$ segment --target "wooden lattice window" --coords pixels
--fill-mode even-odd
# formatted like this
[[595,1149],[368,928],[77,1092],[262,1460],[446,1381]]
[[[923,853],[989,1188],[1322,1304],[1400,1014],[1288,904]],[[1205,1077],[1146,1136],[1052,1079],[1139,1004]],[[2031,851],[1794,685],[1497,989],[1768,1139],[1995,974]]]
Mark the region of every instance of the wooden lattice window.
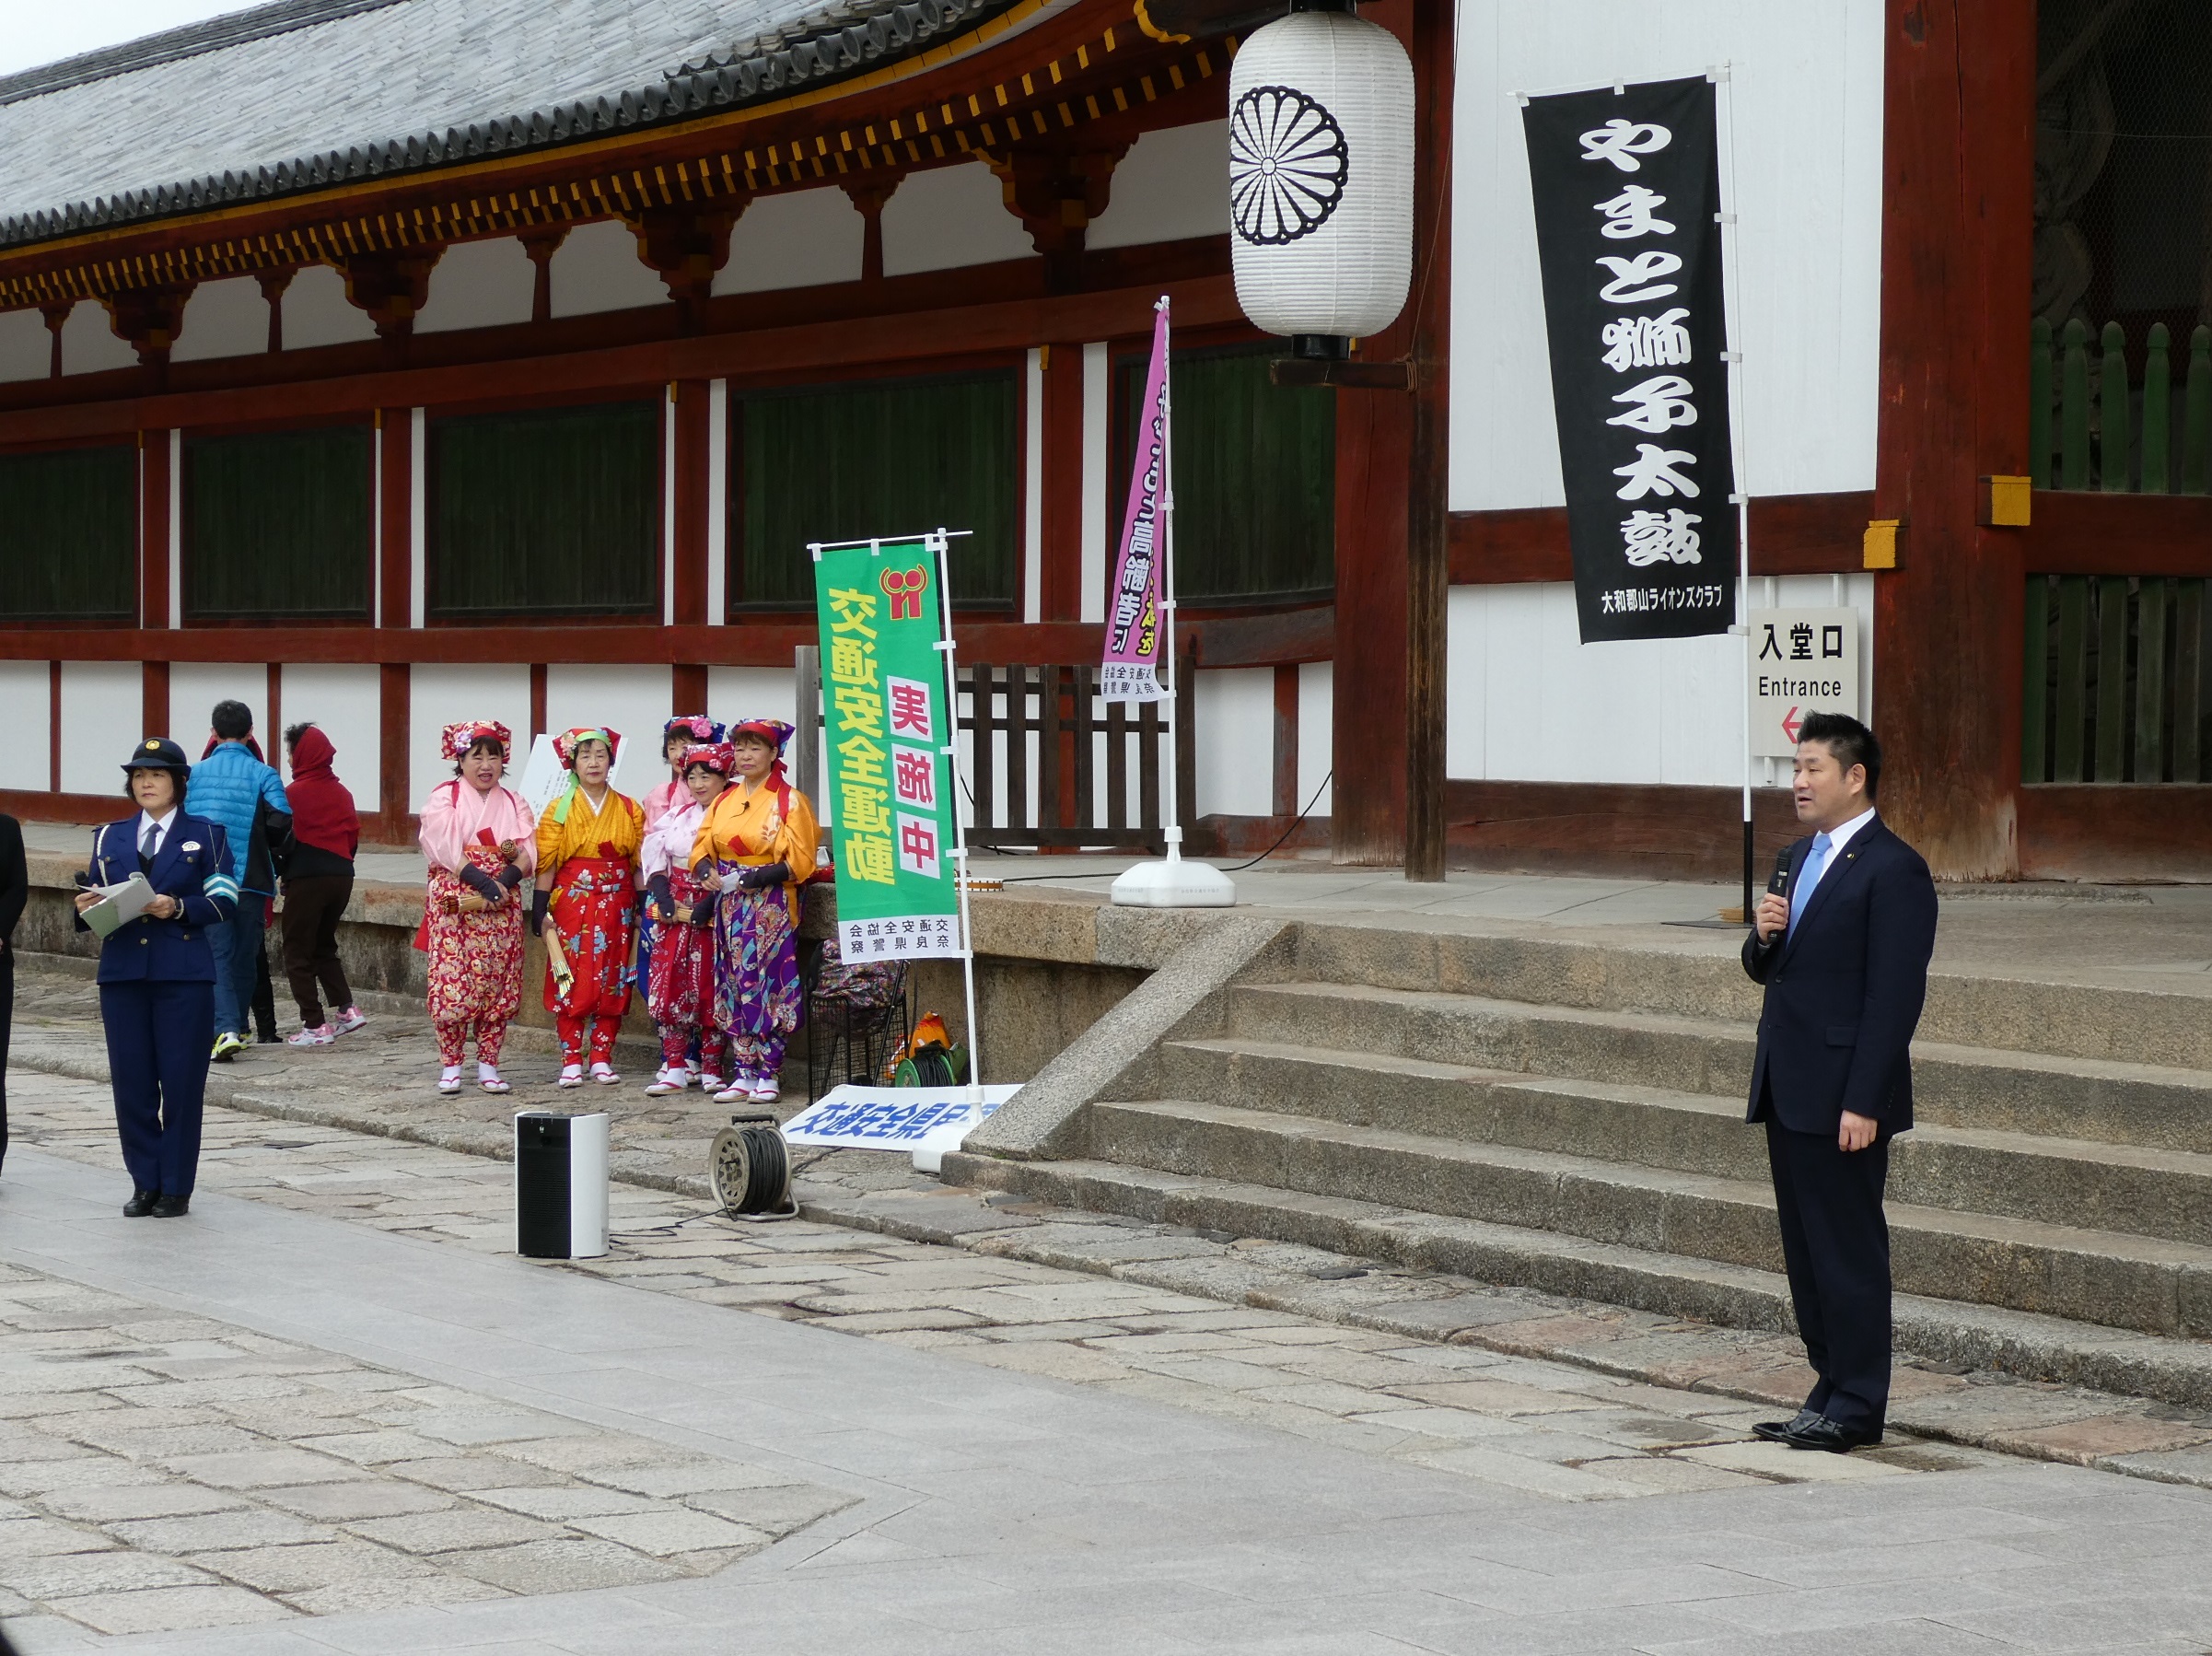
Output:
[[815,590],[808,544],[946,529],[972,531],[950,544],[949,579],[956,606],[972,609],[1007,608],[1015,602],[1019,454],[1016,381],[1010,370],[985,373],[754,392],[732,401],[730,528],[732,610],[812,607]]
[[427,430],[428,614],[435,619],[459,620],[495,615],[636,616],[655,613],[659,604],[662,405],[642,401],[437,418]]
[[131,622],[137,612],[137,454],[131,446],[103,446],[0,456],[0,621]]
[[[1270,380],[1270,363],[1280,346],[1174,351],[1171,359],[1174,561],[1178,601],[1204,604],[1316,601],[1333,591],[1334,392],[1326,390],[1277,388]],[[1147,360],[1138,354],[1121,361],[1117,393],[1122,432],[1109,539],[1118,532],[1141,411]]]
[[372,554],[373,432],[367,425],[185,438],[183,445],[183,607],[186,620],[367,618]]

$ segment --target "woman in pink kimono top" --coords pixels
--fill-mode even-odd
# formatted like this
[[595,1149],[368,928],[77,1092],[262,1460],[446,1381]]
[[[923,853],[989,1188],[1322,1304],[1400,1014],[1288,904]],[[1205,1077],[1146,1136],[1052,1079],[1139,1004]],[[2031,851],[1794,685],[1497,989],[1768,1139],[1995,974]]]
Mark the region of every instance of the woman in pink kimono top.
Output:
[[501,782],[512,748],[509,729],[495,721],[465,721],[444,728],[440,749],[455,764],[455,778],[437,787],[421,809],[419,843],[429,865],[425,923],[416,943],[428,952],[428,1004],[443,1062],[437,1090],[448,1095],[459,1092],[465,1045],[472,1033],[476,1041],[479,1086],[493,1094],[511,1091],[497,1069],[506,1027],[518,1008],[522,985],[524,900],[516,895],[535,868],[535,817],[529,804]]
[[725,788],[736,759],[728,742],[693,745],[681,755],[686,791],[646,834],[640,862],[656,930],[648,968],[647,1006],[661,1039],[663,1065],[646,1091],[658,1098],[681,1090],[696,1079],[705,1092],[719,1092],[730,1072],[728,1035],[714,1026],[716,894],[702,885],[687,864],[704,812]]

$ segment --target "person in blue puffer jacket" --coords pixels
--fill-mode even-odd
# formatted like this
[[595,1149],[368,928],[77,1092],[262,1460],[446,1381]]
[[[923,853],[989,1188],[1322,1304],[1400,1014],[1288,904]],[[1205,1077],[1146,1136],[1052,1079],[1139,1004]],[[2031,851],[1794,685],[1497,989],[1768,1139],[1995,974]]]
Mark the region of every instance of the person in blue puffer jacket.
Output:
[[[289,805],[280,776],[248,747],[253,732],[252,711],[242,702],[226,700],[215,705],[211,717],[214,747],[199,764],[191,766],[185,810],[223,826],[229,846],[250,852],[239,861],[236,911],[227,923],[208,927],[216,967],[212,1059],[226,1063],[246,1048],[263,927],[277,881],[265,847],[270,839],[282,840],[290,824]],[[254,831],[262,805],[277,819],[258,841]]]

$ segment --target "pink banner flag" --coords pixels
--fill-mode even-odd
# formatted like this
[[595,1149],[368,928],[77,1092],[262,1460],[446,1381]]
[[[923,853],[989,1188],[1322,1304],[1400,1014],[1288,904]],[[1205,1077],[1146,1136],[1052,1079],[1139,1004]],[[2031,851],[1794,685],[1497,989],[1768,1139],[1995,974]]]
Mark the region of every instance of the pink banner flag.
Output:
[[1123,525],[1109,597],[1100,693],[1107,700],[1151,701],[1164,698],[1159,674],[1169,464],[1169,385],[1168,381],[1169,300],[1164,295],[1156,307],[1155,336],[1143,400]]

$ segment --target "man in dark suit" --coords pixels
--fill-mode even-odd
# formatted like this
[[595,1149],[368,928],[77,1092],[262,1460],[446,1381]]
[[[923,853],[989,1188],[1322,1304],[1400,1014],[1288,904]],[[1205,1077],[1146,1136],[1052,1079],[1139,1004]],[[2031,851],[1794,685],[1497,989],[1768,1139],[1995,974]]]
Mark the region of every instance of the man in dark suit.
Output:
[[1798,1325],[1817,1381],[1797,1417],[1753,1428],[1760,1436],[1798,1448],[1843,1452],[1881,1440],[1890,1383],[1892,1322],[1889,1237],[1882,1207],[1890,1137],[1913,1125],[1909,1048],[1923,1006],[1937,924],[1937,900],[1926,861],[1881,822],[1873,806],[1882,766],[1880,746],[1867,727],[1845,715],[1811,714],[1801,726],[1795,766],[1796,814],[1814,834],[1789,848],[1786,874],[1760,903],[1742,958],[1751,978],[1765,985],[1747,1119],[1764,1123],[1787,1271]]

